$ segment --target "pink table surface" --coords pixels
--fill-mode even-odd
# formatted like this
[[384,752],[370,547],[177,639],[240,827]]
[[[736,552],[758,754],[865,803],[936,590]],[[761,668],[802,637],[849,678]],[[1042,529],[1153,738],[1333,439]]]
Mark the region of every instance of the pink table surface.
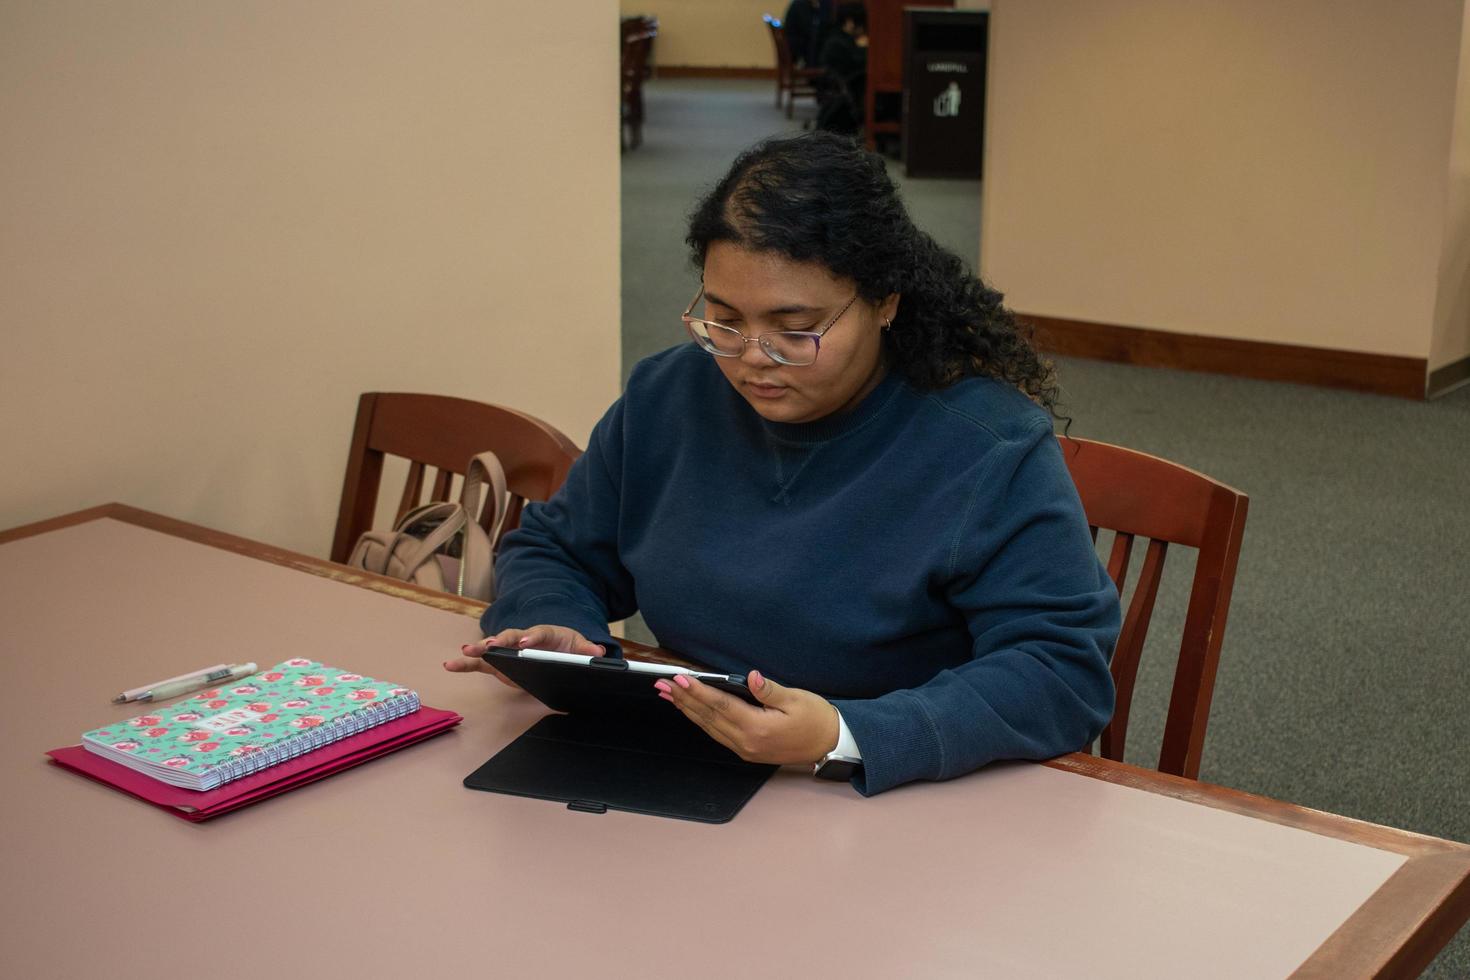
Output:
[[[7,692],[1,748],[8,784],[0,810],[0,960],[14,977],[345,976],[445,975],[651,977],[834,976],[857,977],[1280,977],[1292,973],[1405,864],[1405,854],[1046,766],[1007,764],[947,783],[910,785],[871,799],[795,770],[782,770],[731,824],[712,826],[619,813],[584,815],[552,803],[465,790],[460,780],[545,712],[538,703],[485,677],[448,675],[438,665],[479,632],[473,618],[108,518],[0,543],[0,688]],[[189,824],[46,763],[43,751],[134,710],[107,703],[116,691],[204,664],[253,660],[265,665],[290,656],[308,656],[415,687],[425,702],[461,713],[466,721],[447,734],[206,824]]]

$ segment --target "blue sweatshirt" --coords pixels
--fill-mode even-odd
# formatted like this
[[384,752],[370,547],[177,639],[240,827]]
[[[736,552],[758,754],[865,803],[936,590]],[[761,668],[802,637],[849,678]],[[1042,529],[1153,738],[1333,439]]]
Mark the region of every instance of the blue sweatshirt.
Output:
[[911,780],[954,778],[998,759],[1041,759],[1079,749],[1093,741],[1112,713],[1114,692],[1107,664],[1119,627],[1118,597],[1095,553],[1085,518],[1046,414],[1012,387],[977,377],[937,392],[919,392],[892,372],[851,412],[803,424],[764,421],[727,382],[710,356],[690,343],[656,354],[637,365],[622,396],[601,420],[563,488],[549,503],[526,506],[520,528],[505,537],[497,564],[498,596],[481,619],[485,633],[545,623],[566,626],[616,650],[607,624],[640,611],[660,645],[724,673],[760,670],[778,682],[824,695],[839,709],[864,759],[855,787],[869,795]]

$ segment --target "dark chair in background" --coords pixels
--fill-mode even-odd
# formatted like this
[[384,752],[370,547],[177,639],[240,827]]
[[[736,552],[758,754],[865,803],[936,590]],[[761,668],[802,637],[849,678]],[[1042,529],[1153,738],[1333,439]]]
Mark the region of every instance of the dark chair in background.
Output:
[[331,560],[345,563],[360,535],[373,526],[385,455],[409,459],[410,465],[394,520],[422,502],[426,475],[432,475],[432,500],[448,500],[454,476],[461,476],[473,455],[488,450],[495,452],[505,471],[511,499],[502,533],[517,527],[526,500],[547,501],[564,482],[570,467],[581,451],[569,438],[545,422],[515,410],[454,397],[421,394],[369,392],[360,397],[331,554]]
[[620,146],[622,150],[635,149],[641,145],[644,118],[643,83],[650,74],[652,44],[657,35],[657,20],[653,18],[634,17],[624,19],[621,24],[620,57],[620,95],[621,115]]
[[769,30],[775,52],[777,78],[776,107],[781,108],[784,99],[787,119],[792,118],[795,98],[811,98],[815,103],[818,93],[816,82],[824,74],[820,68],[796,67],[780,19],[765,13],[761,18]]
[[1209,477],[1172,462],[1129,449],[1084,439],[1058,438],[1096,541],[1099,528],[1115,532],[1108,563],[1109,574],[1122,595],[1135,538],[1148,539],[1139,575],[1127,605],[1111,668],[1117,689],[1117,704],[1113,718],[1100,737],[1101,756],[1121,762],[1140,656],[1158,592],[1166,551],[1171,544],[1198,549],[1158,766],[1160,771],[1191,778],[1198,776],[1214,684],[1247,513],[1248,496]]
[[659,29],[659,24],[657,16],[631,15],[620,18],[620,36],[623,41],[638,35],[649,35],[649,42],[644,75],[645,79],[653,77],[654,71],[654,45]]

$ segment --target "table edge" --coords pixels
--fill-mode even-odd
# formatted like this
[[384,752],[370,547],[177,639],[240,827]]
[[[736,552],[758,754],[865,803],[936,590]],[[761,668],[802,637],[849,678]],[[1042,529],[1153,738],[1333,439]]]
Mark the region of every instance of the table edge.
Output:
[[[1241,791],[1107,760],[1083,753],[1074,753],[1041,763],[1051,768],[1403,855],[1407,861],[1292,974],[1299,978],[1358,976],[1386,978],[1416,977],[1470,917],[1470,845],[1371,823]],[[100,519],[115,520],[435,608],[478,618],[488,603],[439,592],[117,502],[112,502],[0,531],[0,545]],[[666,651],[629,640],[623,644],[643,657],[674,663],[689,663]],[[1428,912],[1416,911],[1427,895],[1435,899]]]
[[112,502],[0,532],[0,546],[13,541],[101,519],[111,519],[236,553],[437,608],[478,618],[489,603],[440,592],[395,579],[329,561],[120,503]]

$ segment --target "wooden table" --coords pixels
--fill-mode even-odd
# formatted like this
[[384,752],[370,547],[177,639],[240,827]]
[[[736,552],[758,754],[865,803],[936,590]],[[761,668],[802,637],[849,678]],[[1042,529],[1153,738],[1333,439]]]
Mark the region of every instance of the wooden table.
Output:
[[[1044,765],[1002,764],[953,782],[914,784],[872,798],[783,769],[729,825],[705,825],[619,813],[579,814],[552,803],[465,790],[460,780],[544,713],[535,701],[481,676],[448,675],[438,665],[477,635],[477,605],[122,506],[113,504],[0,534],[0,683],[6,693],[0,960],[8,977],[445,975],[651,977],[675,976],[1338,977],[1414,975],[1470,916],[1470,848],[1076,754]],[[189,824],[45,763],[42,752],[134,711],[107,703],[119,689],[221,660],[273,663],[299,654],[414,686],[428,704],[458,710],[467,720],[451,733],[204,825]]]

